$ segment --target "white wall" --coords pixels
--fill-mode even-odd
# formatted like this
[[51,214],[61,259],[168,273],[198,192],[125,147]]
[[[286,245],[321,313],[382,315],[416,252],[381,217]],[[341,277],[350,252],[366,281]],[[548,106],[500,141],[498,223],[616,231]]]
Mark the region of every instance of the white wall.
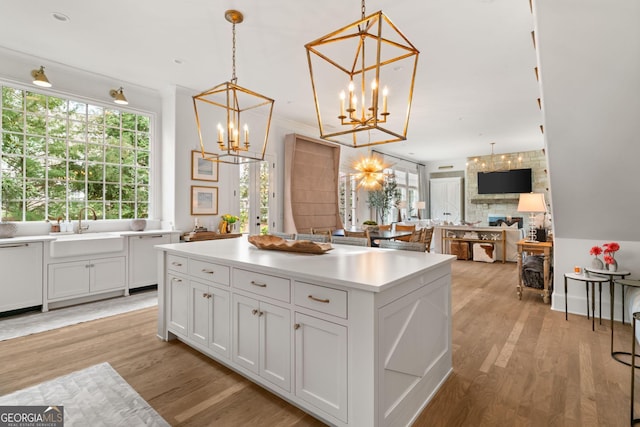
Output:
[[[638,222],[640,207],[640,192],[637,177],[640,154],[640,36],[640,3],[636,0],[535,0],[534,4],[545,134],[554,217],[555,253],[555,290],[553,300],[554,309],[564,310],[563,273],[571,270],[575,264],[585,264],[589,258],[589,247],[615,240],[622,245],[618,257],[621,268],[630,270],[636,278],[640,278],[640,229]],[[569,301],[584,299],[584,287],[574,286],[570,291]],[[574,309],[585,313],[584,303],[579,303]],[[604,305],[608,306],[608,289],[603,296]]]

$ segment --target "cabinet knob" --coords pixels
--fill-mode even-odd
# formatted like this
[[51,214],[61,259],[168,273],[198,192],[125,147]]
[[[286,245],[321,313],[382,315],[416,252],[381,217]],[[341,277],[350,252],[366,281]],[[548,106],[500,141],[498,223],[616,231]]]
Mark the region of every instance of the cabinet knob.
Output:
[[295,323],[293,326],[295,331],[296,330],[299,329],[301,326],[299,323]]
[[257,315],[259,311],[257,309],[253,309],[252,312],[253,315]]
[[203,293],[202,296],[204,298],[208,298],[208,294],[207,293]]
[[264,314],[264,312],[263,311],[259,311],[258,314],[258,316],[263,316]]

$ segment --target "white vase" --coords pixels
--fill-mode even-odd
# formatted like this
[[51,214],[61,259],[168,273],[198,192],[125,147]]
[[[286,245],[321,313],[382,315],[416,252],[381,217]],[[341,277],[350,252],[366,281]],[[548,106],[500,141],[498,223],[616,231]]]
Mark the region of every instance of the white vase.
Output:
[[601,259],[600,259],[596,257],[592,260],[591,264],[591,268],[598,270],[602,270],[604,269],[604,265]]
[[613,263],[609,264],[607,264],[607,267],[608,271],[612,272],[616,272],[618,268],[618,266],[617,262],[614,258]]
[[15,223],[9,222],[0,222],[0,238],[10,238],[14,237],[17,231],[17,226]]

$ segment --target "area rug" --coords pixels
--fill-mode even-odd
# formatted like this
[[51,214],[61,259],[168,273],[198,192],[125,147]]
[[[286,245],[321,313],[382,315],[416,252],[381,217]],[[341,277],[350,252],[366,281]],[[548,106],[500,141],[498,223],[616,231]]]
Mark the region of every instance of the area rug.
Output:
[[44,313],[40,312],[28,313],[0,319],[0,341],[55,329],[79,323],[111,316],[135,310],[151,307],[157,305],[157,290],[152,290],[121,297],[52,310]]
[[40,406],[64,406],[64,426],[125,426],[129,427],[146,426],[171,426],[107,363],[102,363],[4,396],[0,397],[0,406],[8,405],[13,406],[29,405]]

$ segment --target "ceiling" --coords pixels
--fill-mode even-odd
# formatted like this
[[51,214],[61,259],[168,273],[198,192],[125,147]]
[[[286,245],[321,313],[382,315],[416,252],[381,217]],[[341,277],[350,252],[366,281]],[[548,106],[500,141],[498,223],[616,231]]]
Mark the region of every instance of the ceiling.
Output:
[[[269,1],[197,0],[115,0],[98,2],[77,0],[0,0],[0,43],[3,47],[82,70],[116,78],[126,88],[127,83],[160,90],[175,84],[199,92],[231,79],[231,25],[223,18],[226,9],[239,9],[244,15],[244,23],[237,25],[237,84],[275,99],[274,116],[317,127],[317,123],[304,44],[361,18],[361,3],[354,0],[273,0]],[[539,86],[535,78],[536,55],[531,36],[534,24],[528,0],[371,0],[366,3],[367,14],[382,10],[420,52],[407,141],[379,146],[380,151],[423,162],[489,154],[494,141],[496,153],[536,150],[544,147],[541,132],[542,115],[536,100],[540,97]],[[53,13],[65,14],[69,19],[66,23],[55,19]],[[48,77],[55,85],[55,75]]]

